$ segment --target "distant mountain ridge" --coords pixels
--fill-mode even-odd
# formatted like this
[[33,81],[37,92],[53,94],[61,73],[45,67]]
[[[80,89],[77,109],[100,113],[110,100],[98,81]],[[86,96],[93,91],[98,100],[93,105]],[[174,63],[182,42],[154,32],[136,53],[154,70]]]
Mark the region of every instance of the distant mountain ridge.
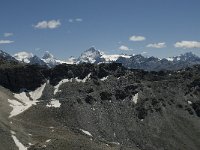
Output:
[[5,61],[18,61],[16,59],[9,54],[1,50],[0,51],[0,60]]
[[108,63],[112,62],[121,63],[124,67],[134,69],[141,69],[149,71],[170,70],[175,70],[184,68],[192,66],[196,64],[200,64],[200,57],[199,57],[191,52],[187,52],[187,53],[172,57],[160,59],[152,56],[153,57],[146,57],[140,54],[134,55],[118,54],[108,55],[98,50],[97,50],[93,47],[92,47],[87,50],[84,51],[78,58],[72,57],[65,61],[60,60],[54,57],[50,52],[46,51],[43,56],[42,58],[32,54],[33,53],[21,52],[17,53],[12,56],[5,52],[1,50],[0,53],[0,58],[6,60],[18,61],[23,63],[30,64],[36,64],[44,66],[48,66],[50,68],[57,66],[55,65],[64,64],[71,64],[90,63],[95,64],[104,63]]

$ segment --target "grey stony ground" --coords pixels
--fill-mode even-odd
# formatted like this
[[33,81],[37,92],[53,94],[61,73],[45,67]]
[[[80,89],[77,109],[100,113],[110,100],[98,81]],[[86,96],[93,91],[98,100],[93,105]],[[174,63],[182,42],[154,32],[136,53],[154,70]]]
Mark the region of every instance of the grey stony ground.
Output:
[[[14,150],[17,148],[11,137],[10,130],[15,131],[17,139],[31,150],[94,150],[190,150],[200,150],[200,66],[177,71],[144,72],[140,70],[127,70],[119,65],[103,65],[101,66],[85,65],[81,66],[82,70],[79,69],[80,66],[59,66],[51,70],[40,70],[41,76],[35,83],[43,83],[49,80],[38,103],[17,116],[8,118],[11,107],[9,107],[8,98],[12,98],[12,93],[18,89],[17,84],[11,83],[4,83],[8,89],[0,88],[0,95],[0,149],[5,150],[9,149]],[[61,85],[58,92],[54,95],[54,86],[61,80],[67,78],[73,78],[72,82],[68,82]],[[57,108],[45,106],[50,103],[51,99],[59,100],[61,106]],[[74,78],[79,74],[78,78],[82,79],[86,77],[91,72],[90,78],[84,82],[77,82]],[[89,132],[92,136],[85,134],[83,130]],[[137,101],[132,100],[138,94]],[[104,81],[100,80],[104,77],[108,77]],[[29,84],[26,89],[33,88]],[[5,76],[5,74],[0,74],[0,76]],[[32,143],[31,147],[28,143]],[[24,81],[23,85],[27,84]]]

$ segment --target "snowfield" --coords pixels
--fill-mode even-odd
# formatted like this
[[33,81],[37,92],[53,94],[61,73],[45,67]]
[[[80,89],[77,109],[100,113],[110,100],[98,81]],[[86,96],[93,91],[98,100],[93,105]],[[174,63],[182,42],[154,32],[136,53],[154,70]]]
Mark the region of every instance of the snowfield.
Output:
[[38,88],[34,91],[30,92],[22,92],[18,94],[19,93],[14,93],[14,98],[16,99],[8,99],[8,101],[10,104],[10,105],[13,109],[10,113],[9,119],[10,118],[14,116],[18,115],[23,112],[29,108],[33,105],[37,105],[35,104],[39,101],[37,101],[42,95],[44,89],[46,85],[46,83],[42,85],[40,85],[42,86]]

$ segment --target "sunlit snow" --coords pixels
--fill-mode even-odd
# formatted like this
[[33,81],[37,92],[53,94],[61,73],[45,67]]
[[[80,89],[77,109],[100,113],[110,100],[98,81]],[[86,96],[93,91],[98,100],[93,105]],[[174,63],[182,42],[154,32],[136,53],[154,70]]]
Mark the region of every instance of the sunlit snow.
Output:
[[55,87],[54,85],[54,95],[59,91],[59,87],[63,84],[67,82],[72,82],[72,79],[65,79],[61,80]]
[[[58,92],[60,92],[59,87],[63,84],[68,82],[72,82],[73,80],[73,78],[69,79],[64,79],[59,82],[55,87],[54,85],[54,95]],[[76,82],[85,82],[90,78],[91,74],[91,73],[87,75],[84,79],[79,79],[77,76],[75,79]]]
[[99,80],[103,81],[107,80],[109,76],[107,76],[102,78]]
[[[40,87],[35,90],[36,91],[28,92],[14,93],[14,98],[16,99],[8,99],[8,101],[10,104],[10,106],[14,109],[10,112],[10,116],[8,117],[12,117],[17,115],[23,112],[29,108],[33,105],[37,105],[35,104],[39,101],[37,101],[42,95],[42,93],[46,85],[46,83],[44,84]],[[28,96],[29,94],[30,96],[30,97]]]
[[136,105],[138,98],[138,93],[132,96],[132,100]]
[[116,55],[118,54],[112,55],[108,55],[104,54],[100,57],[103,58],[108,62],[112,61],[116,61],[119,57],[128,58],[132,57],[129,55]]
[[51,99],[50,103],[45,106],[48,107],[52,107],[59,108],[61,106],[61,102],[60,104],[59,100],[53,99]]
[[78,82],[86,82],[86,80],[88,80],[90,78],[91,74],[92,73],[88,74],[84,79],[78,79],[78,77],[77,77],[74,79]]
[[89,136],[91,136],[93,135],[89,132],[85,130],[81,129],[80,129],[83,133]]
[[26,147],[19,141],[15,135],[15,132],[13,131],[11,131],[12,136],[11,134],[11,136],[13,139],[15,143],[19,150],[27,150],[27,147]]

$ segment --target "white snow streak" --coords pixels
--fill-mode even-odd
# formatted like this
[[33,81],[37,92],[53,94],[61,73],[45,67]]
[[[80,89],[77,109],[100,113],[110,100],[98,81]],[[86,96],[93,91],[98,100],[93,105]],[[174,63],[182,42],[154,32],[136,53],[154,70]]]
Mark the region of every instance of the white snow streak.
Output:
[[59,87],[63,84],[67,82],[72,82],[72,79],[64,79],[60,81],[54,88],[55,89],[54,92],[54,96],[58,91],[59,93]]
[[112,55],[105,55],[105,54],[100,57],[103,58],[108,62],[112,61],[110,62],[115,61],[120,57],[126,58],[130,58],[132,56],[126,55],[116,55],[118,54]]
[[84,83],[85,82],[90,78],[91,74],[92,73],[88,74],[84,79],[78,79],[78,77],[77,77],[74,79],[78,82],[83,82]]
[[99,80],[103,81],[107,80],[109,76],[107,76],[102,78]]
[[87,135],[92,137],[92,134],[89,132],[82,129],[80,129],[83,133]]
[[51,140],[51,139],[49,139],[45,141],[47,142],[45,143],[49,143]]
[[19,149],[20,150],[27,150],[27,147],[26,147],[16,138],[15,133],[14,131],[11,131],[12,136],[11,134],[11,136],[13,139],[16,145]]
[[[68,82],[72,82],[73,80],[73,78],[69,79],[64,79],[59,82],[55,87],[54,85],[54,95],[58,92],[60,92],[59,87],[63,84]],[[91,74],[91,73],[87,75],[84,79],[80,79],[77,77],[76,76],[75,81],[80,82],[85,82],[90,78]]]

